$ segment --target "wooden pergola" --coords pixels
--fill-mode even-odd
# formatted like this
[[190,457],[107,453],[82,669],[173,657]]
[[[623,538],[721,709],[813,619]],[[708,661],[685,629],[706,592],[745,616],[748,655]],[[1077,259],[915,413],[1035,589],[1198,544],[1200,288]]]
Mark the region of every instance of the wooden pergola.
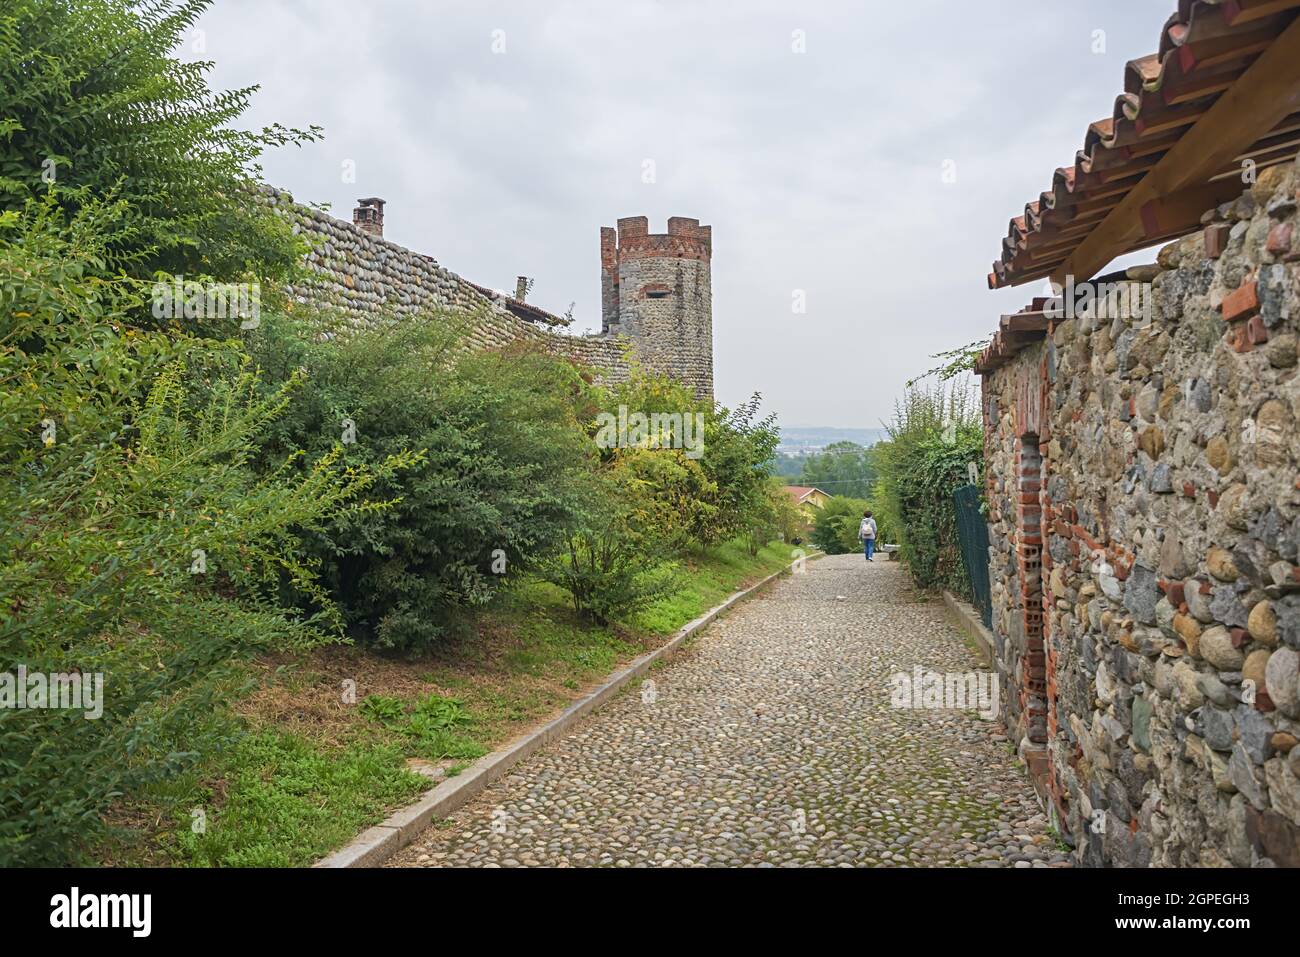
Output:
[[1062,285],[1068,276],[1084,282],[1117,257],[1195,232],[1205,211],[1237,198],[1258,170],[1296,159],[1300,146],[1300,0],[1183,0],[1162,31],[1159,53],[1128,63],[1124,89],[1110,118],[1092,124],[1073,167],[1057,169],[1052,188],[1014,220],[988,280],[991,288],[1014,286],[1045,278]]

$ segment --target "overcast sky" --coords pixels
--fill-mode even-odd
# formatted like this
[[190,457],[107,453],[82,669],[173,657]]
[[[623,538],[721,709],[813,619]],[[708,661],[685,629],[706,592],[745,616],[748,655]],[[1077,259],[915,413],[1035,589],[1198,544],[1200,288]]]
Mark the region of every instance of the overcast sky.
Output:
[[[875,428],[888,416],[906,381],[936,364],[930,356],[991,333],[1000,314],[1018,309],[1043,290],[1039,284],[991,293],[985,281],[1011,218],[1050,184],[1053,168],[1072,163],[1090,121],[1110,115],[1127,60],[1153,52],[1175,0],[841,0],[514,0],[219,0],[200,24],[215,87],[261,86],[246,124],[322,125],[324,142],[268,156],[265,177],[304,202],[327,202],[345,220],[359,196],[386,198],[386,236],[481,284],[513,291],[516,274],[536,277],[530,300],[559,313],[575,302],[576,329],[599,329],[599,228],[625,216],[646,215],[658,233],[672,214],[713,225],[715,378],[719,401],[733,405],[757,390],[785,424]],[[792,308],[798,290],[806,297],[806,313]]]

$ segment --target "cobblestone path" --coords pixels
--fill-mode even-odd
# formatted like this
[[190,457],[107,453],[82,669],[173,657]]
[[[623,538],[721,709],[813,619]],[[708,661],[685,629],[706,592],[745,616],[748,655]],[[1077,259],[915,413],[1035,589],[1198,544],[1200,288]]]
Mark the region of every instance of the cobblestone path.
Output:
[[523,762],[447,821],[426,831],[389,866],[1048,866],[1066,864],[1008,741],[995,725],[966,710],[893,708],[891,676],[921,668],[940,673],[970,672],[981,668],[938,604],[918,602],[900,565],[883,561],[868,564],[858,554],[809,562],[806,574],[784,578],[710,626],[687,650],[652,674],[655,695],[635,686],[599,710],[567,737]]

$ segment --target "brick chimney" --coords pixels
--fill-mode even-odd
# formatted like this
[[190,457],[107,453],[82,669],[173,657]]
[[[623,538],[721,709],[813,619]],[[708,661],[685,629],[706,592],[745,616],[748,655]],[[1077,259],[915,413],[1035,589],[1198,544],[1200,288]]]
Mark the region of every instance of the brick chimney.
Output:
[[524,276],[518,276],[517,281],[515,299],[520,302],[524,302],[528,293],[529,279]]
[[385,202],[382,198],[373,197],[358,199],[358,205],[353,212],[353,223],[367,233],[379,237],[383,237],[384,211]]

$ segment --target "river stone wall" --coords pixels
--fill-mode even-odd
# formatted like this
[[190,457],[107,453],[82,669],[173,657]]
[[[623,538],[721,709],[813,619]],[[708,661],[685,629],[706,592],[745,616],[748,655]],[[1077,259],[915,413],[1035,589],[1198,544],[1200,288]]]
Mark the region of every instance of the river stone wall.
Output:
[[299,302],[334,312],[356,323],[370,323],[384,313],[410,317],[451,309],[468,318],[467,338],[473,348],[492,349],[522,340],[538,342],[553,353],[591,368],[595,379],[609,386],[625,382],[637,357],[636,343],[626,336],[568,335],[546,325],[521,319],[507,308],[504,300],[485,295],[478,287],[438,264],[432,257],[421,255],[318,210],[296,204],[287,192],[267,188],[265,199],[293,223],[295,233],[306,236],[313,246],[306,259],[312,278],[288,291]]
[[1080,864],[1120,866],[1300,866],[1300,460],[1297,328],[1300,323],[1300,246],[1295,241],[1298,171],[1289,165],[1265,171],[1238,201],[1207,214],[1205,230],[1162,250],[1153,280],[1152,320],[1084,316],[1053,322],[1043,335],[983,377],[995,638],[1005,717]]

